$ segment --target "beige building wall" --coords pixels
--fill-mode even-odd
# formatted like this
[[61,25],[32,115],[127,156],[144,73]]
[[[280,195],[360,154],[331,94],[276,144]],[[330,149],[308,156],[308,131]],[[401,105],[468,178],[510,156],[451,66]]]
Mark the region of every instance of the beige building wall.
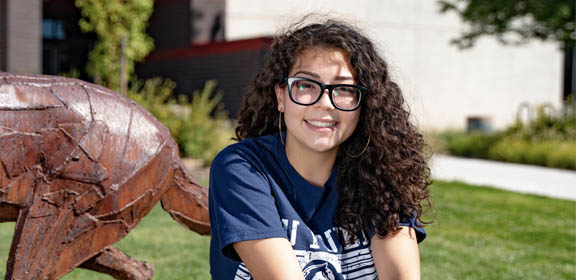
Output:
[[3,55],[3,71],[21,73],[29,73],[38,74],[42,72],[42,35],[41,31],[42,25],[42,0],[3,0],[1,13],[3,13],[2,19],[6,22],[5,34],[3,34],[6,40],[0,47],[4,48],[0,54]]
[[468,117],[480,117],[488,119],[494,128],[501,128],[512,122],[521,103],[538,104],[549,103],[558,108],[561,104],[562,66],[562,54],[554,44],[535,42],[519,47],[503,46],[490,38],[481,39],[473,49],[461,51],[449,44],[450,39],[456,37],[465,27],[454,14],[440,14],[435,0],[374,0],[336,1],[322,0],[310,1],[248,0],[239,1],[231,0],[226,3],[226,36],[228,40],[271,35],[287,24],[310,12],[333,15],[350,20],[365,30],[368,35],[375,40],[393,68],[396,77],[404,91],[409,106],[418,124],[425,130],[438,130],[450,128],[465,129]]

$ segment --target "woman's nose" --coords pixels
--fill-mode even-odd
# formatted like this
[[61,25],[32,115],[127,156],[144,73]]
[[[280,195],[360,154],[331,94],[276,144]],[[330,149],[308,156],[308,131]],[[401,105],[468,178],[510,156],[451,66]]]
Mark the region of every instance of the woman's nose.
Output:
[[325,110],[331,110],[335,109],[330,99],[330,93],[328,89],[325,89],[322,93],[322,94],[319,101],[315,104],[317,107]]

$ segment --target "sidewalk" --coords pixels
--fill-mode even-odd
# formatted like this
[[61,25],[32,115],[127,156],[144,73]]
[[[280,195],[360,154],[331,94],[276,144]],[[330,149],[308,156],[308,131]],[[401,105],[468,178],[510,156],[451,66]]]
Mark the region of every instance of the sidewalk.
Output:
[[432,158],[431,165],[432,178],[441,180],[452,181],[461,181],[469,184],[490,186],[516,192],[535,194],[564,199],[572,200],[576,200],[576,171],[558,169],[518,164],[506,163],[494,161],[475,159],[461,158],[442,155],[436,155]]

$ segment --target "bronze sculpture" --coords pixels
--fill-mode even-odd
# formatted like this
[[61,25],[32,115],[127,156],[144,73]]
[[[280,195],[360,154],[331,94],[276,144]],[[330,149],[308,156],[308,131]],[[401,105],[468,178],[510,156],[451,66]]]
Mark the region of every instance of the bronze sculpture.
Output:
[[199,234],[209,234],[209,222],[207,202],[207,189],[201,186],[184,168],[178,155],[178,148],[167,130],[148,112],[134,102],[105,88],[75,79],[49,76],[0,73],[0,222],[17,221],[8,261],[5,279],[57,279],[79,266],[109,274],[118,279],[151,279],[154,272],[152,265],[131,258],[111,246],[125,236],[151,209],[160,200],[164,209],[177,221]]

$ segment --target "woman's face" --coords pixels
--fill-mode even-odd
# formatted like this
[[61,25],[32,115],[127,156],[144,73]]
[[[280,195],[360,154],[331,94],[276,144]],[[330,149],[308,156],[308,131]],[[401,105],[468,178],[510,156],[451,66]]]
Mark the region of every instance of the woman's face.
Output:
[[[313,105],[307,106],[298,105],[290,100],[287,86],[282,88],[276,85],[275,90],[278,103],[278,110],[284,113],[285,122],[287,127],[286,148],[295,151],[331,152],[336,153],[338,146],[346,140],[353,133],[359,120],[360,108],[353,111],[342,111],[334,108],[329,98],[328,90],[324,91],[319,101]],[[354,73],[346,53],[339,49],[321,48],[311,48],[302,51],[296,59],[293,67],[290,72],[289,77],[299,77],[311,79],[326,84],[355,84]]]

